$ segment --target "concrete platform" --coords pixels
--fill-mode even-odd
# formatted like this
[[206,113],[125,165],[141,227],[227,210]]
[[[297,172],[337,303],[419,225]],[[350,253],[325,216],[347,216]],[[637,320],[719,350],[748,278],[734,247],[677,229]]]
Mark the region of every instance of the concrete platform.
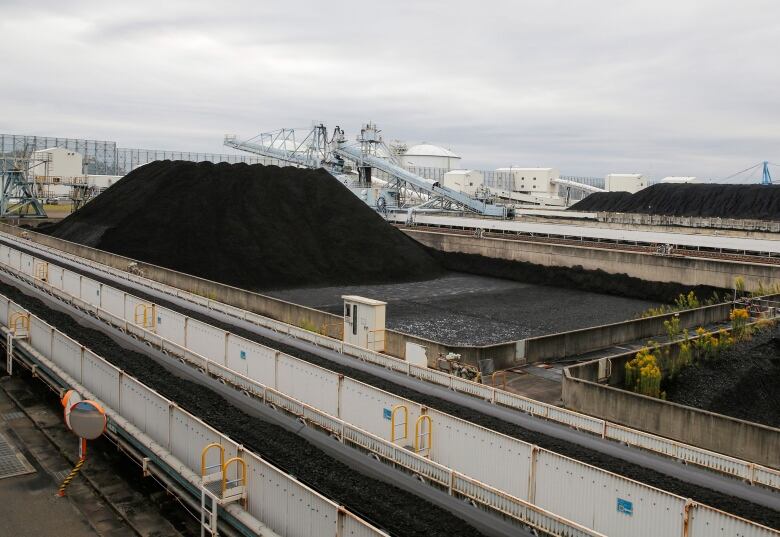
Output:
[[[159,511],[153,500],[144,496],[123,480],[121,470],[96,446],[88,447],[88,458],[81,474],[72,481],[64,498],[55,496],[59,485],[75,464],[77,457],[77,438],[65,428],[61,413],[42,400],[41,393],[32,390],[28,382],[15,377],[3,376],[0,380],[0,432],[31,465],[33,472],[0,480],[0,535],[19,537],[95,537],[128,537],[141,535],[147,537],[178,537],[182,535]],[[122,455],[122,464],[130,464]]]

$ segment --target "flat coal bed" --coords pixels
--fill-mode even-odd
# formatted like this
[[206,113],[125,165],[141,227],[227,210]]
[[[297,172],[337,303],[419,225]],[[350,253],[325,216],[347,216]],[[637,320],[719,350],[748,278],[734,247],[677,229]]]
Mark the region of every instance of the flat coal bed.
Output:
[[656,302],[559,287],[530,284],[517,281],[453,272],[429,281],[391,284],[320,287],[270,291],[264,294],[340,315],[343,307],[342,295],[357,295],[388,302],[386,323],[387,328],[451,345],[487,345],[632,319],[648,308],[658,306]]

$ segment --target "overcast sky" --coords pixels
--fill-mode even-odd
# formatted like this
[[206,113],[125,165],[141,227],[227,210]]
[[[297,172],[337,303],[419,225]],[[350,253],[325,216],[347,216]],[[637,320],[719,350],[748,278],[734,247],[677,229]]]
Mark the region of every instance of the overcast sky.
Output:
[[565,174],[602,176],[610,172],[642,172],[650,176],[691,175],[720,178],[765,159],[780,163],[780,4],[777,0],[515,1],[244,1],[70,2],[0,0],[0,34],[5,42],[0,100],[0,132],[114,140],[121,146],[199,151],[228,151],[220,145],[225,132],[247,137],[282,127],[308,127],[315,119],[355,134],[362,121],[374,120],[389,138],[438,143],[456,151],[470,167],[553,166]]

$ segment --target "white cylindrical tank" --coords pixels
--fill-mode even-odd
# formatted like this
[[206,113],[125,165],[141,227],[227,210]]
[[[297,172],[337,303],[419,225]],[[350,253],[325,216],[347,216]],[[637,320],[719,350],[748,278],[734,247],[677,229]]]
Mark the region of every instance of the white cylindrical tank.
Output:
[[402,166],[406,168],[436,168],[448,170],[452,170],[458,168],[461,157],[446,148],[426,143],[409,146],[404,152],[399,155],[399,159]]

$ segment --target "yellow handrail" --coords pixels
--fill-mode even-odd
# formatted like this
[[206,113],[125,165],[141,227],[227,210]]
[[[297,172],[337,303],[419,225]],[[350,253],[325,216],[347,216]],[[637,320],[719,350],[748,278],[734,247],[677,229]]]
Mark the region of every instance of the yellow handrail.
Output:
[[208,451],[212,448],[217,448],[220,453],[220,461],[219,466],[223,471],[223,478],[224,476],[224,456],[225,452],[224,448],[221,444],[215,443],[210,443],[203,448],[201,456],[201,476],[204,477],[206,476],[206,470],[217,467],[217,465],[206,466],[206,458]]
[[34,277],[42,281],[48,281],[48,262],[35,262]]
[[[393,406],[391,412],[391,442],[398,440],[404,439],[408,437],[408,409],[405,405],[399,404]],[[403,426],[403,436],[396,437],[396,426],[402,424],[396,424],[396,414],[398,410],[402,410],[404,415]]]
[[502,378],[502,389],[506,391],[507,380],[507,376],[506,371],[500,370],[502,371],[495,371],[491,376],[492,386],[496,388],[496,376],[500,374]]
[[[423,456],[427,457],[429,455],[432,448],[432,441],[433,437],[432,432],[432,420],[430,416],[426,414],[423,414],[416,420],[415,429],[414,449],[415,453],[426,452]],[[426,424],[427,426],[427,432],[423,432]],[[427,442],[423,439],[427,436]]]
[[223,467],[222,486],[221,488],[223,497],[227,487],[227,471],[231,463],[237,463],[241,468],[241,472],[240,477],[235,480],[230,481],[239,481],[240,479],[242,485],[246,487],[246,481],[247,469],[246,462],[242,459],[238,457],[233,457],[224,463]]
[[29,313],[21,312],[16,312],[11,315],[9,322],[9,327],[12,333],[15,334],[18,332],[21,327],[26,333],[29,333],[29,326],[30,322]]
[[140,303],[135,305],[134,316],[135,324],[147,328],[154,328],[156,323],[155,316],[156,306],[153,304]]

